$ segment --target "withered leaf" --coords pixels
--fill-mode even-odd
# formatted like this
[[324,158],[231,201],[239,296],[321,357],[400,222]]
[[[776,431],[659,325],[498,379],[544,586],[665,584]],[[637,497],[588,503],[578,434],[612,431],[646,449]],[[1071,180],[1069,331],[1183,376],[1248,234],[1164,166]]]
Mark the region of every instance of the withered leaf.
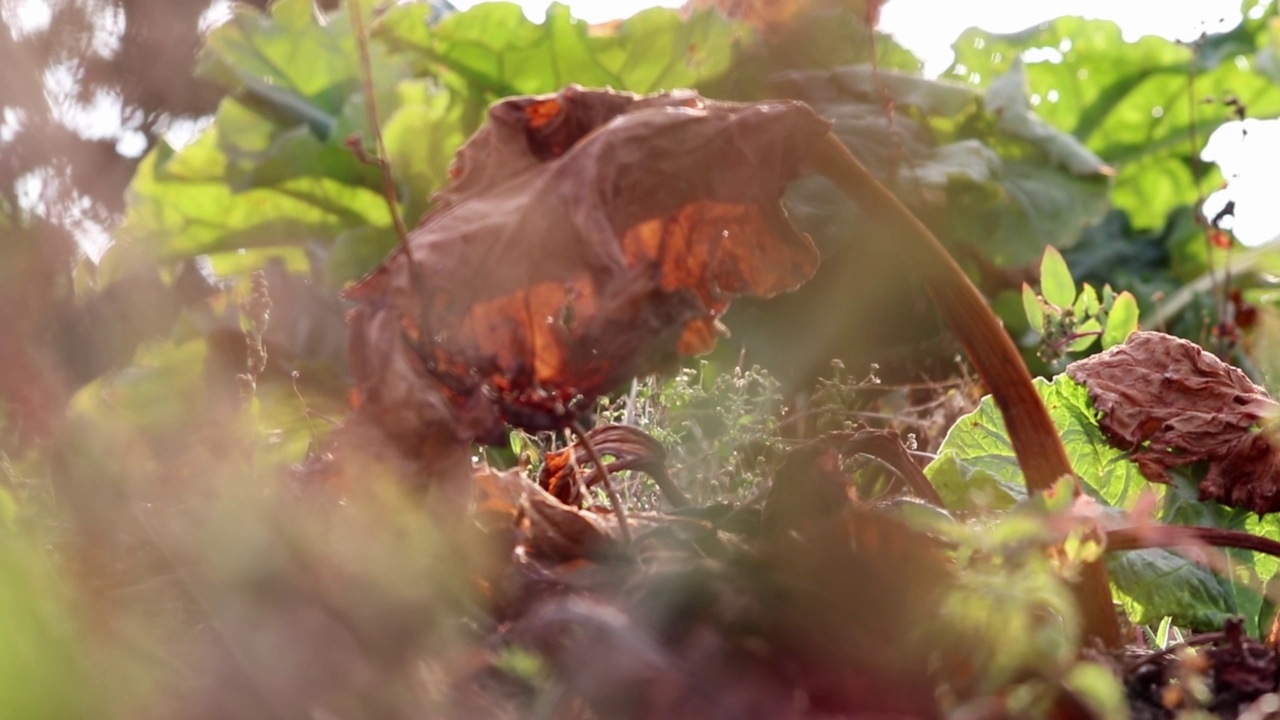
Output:
[[1116,445],[1130,450],[1145,477],[1154,482],[1169,482],[1168,469],[1207,460],[1209,470],[1200,484],[1200,497],[1264,514],[1280,509],[1280,465],[1265,421],[1275,415],[1278,404],[1241,372],[1190,341],[1155,332],[1135,332],[1125,344],[1069,365],[1067,375],[1087,387],[1095,407],[1101,414],[1099,425]]
[[518,530],[518,540],[532,557],[562,562],[598,557],[621,552],[607,520],[602,516],[565,505],[516,471],[498,472],[484,468],[473,475],[477,490],[477,518],[489,531],[500,531],[505,526]]
[[734,104],[706,100],[689,91],[643,96],[570,86],[556,95],[507,99],[490,108],[489,121],[459,152],[451,172],[453,183],[436,196],[433,210],[409,237],[410,254],[399,249],[347,294],[360,305],[352,317],[351,353],[358,405],[408,446],[431,425],[451,420],[465,437],[499,441],[504,422],[535,431],[565,427],[599,395],[624,381],[670,364],[679,355],[707,351],[714,345],[716,321],[735,295],[768,296],[793,289],[810,277],[819,259],[813,244],[790,225],[779,201],[785,185],[799,174],[805,157],[828,133],[828,124],[801,102]]

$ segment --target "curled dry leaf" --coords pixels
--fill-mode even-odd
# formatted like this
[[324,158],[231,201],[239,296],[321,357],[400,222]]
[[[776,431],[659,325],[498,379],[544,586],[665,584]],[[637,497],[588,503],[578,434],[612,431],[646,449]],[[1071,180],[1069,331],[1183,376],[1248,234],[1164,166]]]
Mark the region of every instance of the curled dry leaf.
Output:
[[791,226],[779,201],[785,185],[800,173],[803,160],[828,134],[828,124],[801,102],[737,104],[708,101],[689,91],[646,96],[569,87],[554,95],[507,99],[490,108],[488,124],[459,151],[451,172],[453,183],[436,196],[434,208],[401,249],[347,293],[359,306],[352,316],[350,349],[357,407],[410,451],[440,427],[452,427],[465,439],[501,441],[504,422],[534,431],[566,427],[602,393],[629,379],[664,367],[681,355],[708,351],[715,343],[717,319],[736,295],[768,296],[794,289],[810,277],[820,259],[811,241]]
[[614,535],[615,528],[606,517],[565,505],[516,471],[499,472],[484,468],[473,475],[477,490],[477,519],[488,532],[499,532],[509,528],[516,531],[515,541],[521,544],[530,556],[550,561],[563,562],[600,557],[621,552]]
[[[616,460],[607,464],[605,470],[610,473],[626,470],[642,472],[650,476],[673,507],[682,508],[690,505],[689,500],[671,478],[666,469],[666,449],[658,440],[636,427],[624,425],[606,424],[592,429],[586,434],[601,456],[613,456]],[[590,463],[590,454],[579,440],[570,447],[547,455],[538,478],[538,484],[564,503],[575,505],[582,503],[582,488],[592,486],[600,476],[593,470],[583,477],[576,471]]]
[[1266,514],[1280,509],[1280,462],[1269,431],[1261,426],[1277,411],[1277,403],[1241,372],[1189,341],[1156,332],[1135,332],[1126,343],[1068,366],[1067,375],[1087,387],[1095,408],[1102,414],[1098,423],[1116,445],[1129,449],[1145,477],[1154,482],[1169,482],[1168,469],[1206,460],[1209,468],[1200,485],[1200,497]]

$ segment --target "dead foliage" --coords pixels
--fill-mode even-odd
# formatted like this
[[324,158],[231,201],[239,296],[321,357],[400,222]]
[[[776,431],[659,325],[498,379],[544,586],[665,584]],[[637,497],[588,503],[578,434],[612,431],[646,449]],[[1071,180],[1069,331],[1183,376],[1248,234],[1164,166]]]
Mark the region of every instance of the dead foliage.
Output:
[[1262,513],[1280,511],[1280,464],[1266,420],[1274,415],[1278,404],[1242,373],[1190,341],[1155,332],[1134,333],[1126,343],[1068,366],[1068,376],[1087,387],[1091,398],[1100,415],[1099,424],[1117,446],[1130,450],[1145,477],[1153,482],[1169,482],[1169,469],[1200,462],[1207,462],[1207,471],[1200,485],[1201,498]]
[[[1130,665],[1125,672],[1126,689],[1130,699],[1132,716],[1140,720],[1171,719],[1189,712],[1206,711],[1217,717],[1273,717],[1275,712],[1275,695],[1280,664],[1275,648],[1249,637],[1243,629],[1243,622],[1227,621],[1223,630],[1200,635],[1184,643],[1146,656]],[[1196,653],[1192,648],[1203,648]]]
[[733,104],[706,100],[691,92],[641,96],[571,86],[554,95],[507,99],[490,108],[489,121],[459,152],[451,171],[452,183],[434,198],[434,208],[399,250],[347,294],[360,305],[351,317],[351,365],[358,384],[353,396],[359,412],[415,454],[424,436],[439,435],[442,427],[465,439],[500,441],[506,423],[532,431],[565,428],[602,393],[631,378],[668,366],[680,356],[708,351],[716,341],[718,318],[737,295],[768,296],[794,289],[812,274],[819,259],[813,244],[789,224],[779,199],[811,150],[828,133],[828,123],[802,103]]
[[[492,639],[496,649],[519,647],[542,658],[561,691],[555,717],[699,718],[858,717],[882,714],[915,717],[938,717],[931,663],[937,651],[919,637],[918,627],[954,578],[938,542],[884,513],[857,504],[844,492],[847,482],[838,476],[839,440],[829,438],[800,447],[790,455],[762,509],[763,523],[746,524],[672,515],[633,518],[634,544],[622,549],[613,515],[565,504],[516,472],[480,471],[476,477],[480,490],[479,517],[487,528],[510,527],[511,565],[490,585],[499,629]],[[500,687],[511,702],[528,701],[546,689],[494,666],[465,679],[455,688],[460,697],[494,698]],[[830,499],[824,513],[802,517],[788,511],[785,499],[792,495]]]

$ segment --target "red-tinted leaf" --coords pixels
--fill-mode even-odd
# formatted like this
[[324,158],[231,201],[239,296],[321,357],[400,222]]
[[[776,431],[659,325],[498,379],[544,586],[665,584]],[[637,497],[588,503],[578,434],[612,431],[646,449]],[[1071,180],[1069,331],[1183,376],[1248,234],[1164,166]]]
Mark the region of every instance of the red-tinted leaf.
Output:
[[361,305],[353,315],[351,350],[361,409],[407,443],[440,418],[441,396],[463,435],[497,441],[504,421],[533,431],[564,427],[599,394],[632,377],[657,370],[684,354],[704,352],[714,344],[716,320],[737,294],[768,296],[795,288],[812,274],[819,259],[813,244],[790,225],[780,204],[781,193],[813,146],[825,138],[829,125],[801,103],[714,103],[687,91],[646,97],[571,87],[554,96],[512,98],[491,107],[489,123],[460,150],[452,172],[454,182],[436,197],[435,208],[409,239],[416,272],[401,249],[348,294]]

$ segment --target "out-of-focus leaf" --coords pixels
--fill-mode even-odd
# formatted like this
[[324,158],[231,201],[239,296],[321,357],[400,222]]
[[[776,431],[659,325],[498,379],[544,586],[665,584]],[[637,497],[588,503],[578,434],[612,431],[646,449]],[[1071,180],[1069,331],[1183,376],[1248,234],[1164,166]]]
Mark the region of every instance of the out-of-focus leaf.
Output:
[[227,159],[218,149],[218,131],[214,129],[180,152],[155,150],[140,164],[129,190],[129,207],[119,232],[124,241],[146,243],[163,259],[178,259],[255,247],[298,245],[314,239],[330,239],[347,229],[368,226],[391,226],[385,200],[374,190],[315,175],[285,180],[269,188],[257,188],[236,193],[226,182]]
[[664,8],[649,8],[618,23],[614,32],[592,32],[593,53],[599,63],[617,79],[614,86],[635,92],[646,93],[666,89],[700,86],[724,73],[733,65],[734,46],[748,40],[749,34],[741,24],[727,22],[722,14],[712,11],[694,11],[686,17],[679,12]]
[[[362,161],[348,146],[323,142],[305,127],[298,126],[279,134],[266,151],[252,159],[249,170],[243,180],[243,186],[235,189],[279,187],[294,179],[321,178],[357,188],[375,189],[379,187],[380,171],[374,163]],[[226,130],[221,127],[219,137],[224,137]]]
[[1168,550],[1153,548],[1115,553],[1108,556],[1106,564],[1119,598],[1132,622],[1142,624],[1158,623],[1162,617],[1172,616],[1178,624],[1204,630],[1220,628],[1224,621],[1239,611],[1227,589],[1228,581],[1219,578],[1211,572]]
[[997,117],[997,127],[1010,135],[1027,141],[1043,150],[1053,162],[1060,163],[1075,175],[1084,176],[1110,174],[1110,170],[1102,160],[1071,135],[1050,125],[1033,112],[1027,93],[1027,78],[1025,64],[1017,57],[1008,72],[992,81],[985,98],[986,109]]
[[1045,326],[1045,316],[1038,295],[1027,282],[1022,283],[1021,298],[1023,310],[1028,323],[1032,329],[1038,332],[1042,332]]
[[1061,308],[1068,308],[1072,306],[1076,298],[1077,293],[1073,277],[1061,253],[1054,247],[1050,246],[1045,249],[1040,266],[1040,272],[1041,294],[1048,302]]
[[957,178],[976,184],[999,182],[1004,168],[998,153],[976,140],[964,140],[934,148],[905,170],[908,177],[924,186],[945,189]]
[[243,90],[285,115],[293,115],[291,124],[305,123],[322,138],[329,134],[348,95],[355,91],[359,79],[353,53],[354,39],[348,30],[345,38],[315,22],[308,0],[282,0],[273,5],[270,16],[247,6],[237,6],[231,19],[211,32],[197,63],[197,76],[233,90]]
[[1264,35],[1265,43],[1256,54],[1254,60],[1256,70],[1280,86],[1280,19],[1270,18]]
[[382,128],[388,161],[401,194],[404,216],[411,226],[429,209],[431,195],[448,183],[448,168],[454,153],[465,139],[462,116],[466,110],[466,101],[451,90],[441,89],[428,80],[406,80],[398,86],[398,107]]
[[338,235],[328,253],[325,276],[333,287],[340,287],[347,283],[357,281],[376,267],[390,252],[397,244],[398,238],[394,229],[389,227],[360,227],[345,231]]
[[[14,530],[14,524],[17,519],[19,510],[18,504],[13,495],[7,488],[0,488],[0,530]],[[3,415],[0,415],[0,427],[3,427]]]
[[916,108],[928,116],[954,117],[974,108],[981,99],[981,93],[976,89],[961,83],[930,80],[911,74],[884,69],[874,70],[868,65],[850,65],[820,71],[796,70],[776,73],[770,83],[786,93],[802,93],[808,101],[820,105],[846,102],[851,98],[876,99],[885,91],[899,104]]
[[873,28],[878,24],[879,16],[884,0],[805,0],[786,0],[782,1],[766,0],[691,0],[689,6],[703,8],[716,8],[730,17],[741,20],[760,30],[767,37],[792,30],[807,15],[830,14],[833,9],[843,10],[851,16],[859,19],[863,25],[868,25]]
[[1123,684],[1110,667],[1098,662],[1083,661],[1074,665],[1063,678],[1063,684],[1085,700],[1096,717],[1107,718],[1125,717],[1130,711],[1129,701]]
[[518,4],[492,1],[449,16],[428,29],[421,20],[425,9],[416,3],[393,8],[381,22],[377,33],[394,47],[410,50],[418,71],[436,73],[444,69],[466,79],[475,90],[493,98],[511,95],[545,93],[573,83],[643,92],[698,85],[725,72],[731,65],[733,44],[741,40],[744,27],[727,21],[720,13],[699,9],[686,18],[673,9],[649,9],[607,28],[593,29],[586,23],[572,18],[567,7],[557,3],[550,6],[544,23],[529,21]]
[[1139,311],[1136,299],[1130,292],[1125,291],[1117,295],[1108,314],[1106,326],[1102,338],[1102,346],[1104,350],[1124,342],[1130,335],[1138,330],[1139,324]]
[[[1036,144],[1002,131],[981,108],[981,95],[953,82],[930,81],[881,69],[877,78],[866,66],[831,70],[782,72],[772,79],[773,92],[807,102],[834,122],[834,131],[866,166],[897,191],[909,205],[927,204],[923,211],[944,216],[943,239],[966,244],[997,265],[1010,266],[1032,261],[1046,245],[1068,247],[1077,240],[1082,229],[1101,218],[1107,209],[1107,178],[1099,173],[1072,174],[1069,170],[1026,159],[1043,152]],[[829,228],[847,243],[849,227],[861,224],[853,210],[825,184],[815,180],[799,182],[788,197],[800,225],[813,231],[824,252],[836,242],[825,237]],[[956,124],[987,128],[984,134],[956,133]],[[891,119],[884,106],[887,93],[898,110]]]
[[1027,160],[1013,160],[1005,163],[1002,186],[1018,212],[1009,214],[992,244],[1006,255],[1001,258],[1007,264],[1032,261],[1039,248],[1048,245],[1064,248],[1075,245],[1084,229],[1103,218],[1110,205],[1108,197],[1108,180],[1104,175],[1076,176],[1044,164]]
[[[269,247],[294,255],[306,245],[326,246],[342,234],[358,229],[392,227],[377,166],[363,160],[346,142],[348,133],[366,141],[368,136],[355,42],[348,16],[340,10],[319,23],[310,1],[282,0],[267,15],[251,8],[238,8],[231,20],[213,31],[200,57],[199,74],[235,93],[222,102],[213,125],[188,146],[176,151],[162,143],[143,160],[130,186],[126,216],[118,235],[121,242],[139,244],[164,261],[210,254],[223,269],[238,265],[226,259],[250,249]],[[402,106],[395,88],[407,75],[407,65],[373,43],[373,83],[384,117]],[[431,138],[420,141],[424,153],[434,146]]]
[[84,654],[69,605],[68,589],[46,564],[48,551],[5,528],[0,546],[0,631],[6,639],[4,651],[0,653],[0,704],[12,717],[69,718],[95,714],[97,704],[84,661]]
[[1133,43],[1126,42],[1115,23],[1066,16],[1014,34],[994,34],[971,28],[955,42],[956,62],[944,77],[979,84],[995,81],[1031,50],[1036,55],[1025,57],[1027,81],[1036,112],[1050,125],[1074,136],[1095,154],[1118,168],[1113,203],[1130,214],[1140,228],[1160,227],[1170,210],[1198,199],[1190,174],[1190,157],[1200,149],[1189,146],[1193,123],[1202,139],[1231,117],[1234,109],[1222,102],[1231,96],[1243,103],[1251,117],[1280,116],[1280,87],[1265,75],[1267,65],[1252,63],[1248,53],[1271,46],[1270,24],[1277,11],[1273,5],[1260,18],[1248,18],[1233,31],[1204,38],[1199,56],[1192,47],[1162,38],[1145,37]]

